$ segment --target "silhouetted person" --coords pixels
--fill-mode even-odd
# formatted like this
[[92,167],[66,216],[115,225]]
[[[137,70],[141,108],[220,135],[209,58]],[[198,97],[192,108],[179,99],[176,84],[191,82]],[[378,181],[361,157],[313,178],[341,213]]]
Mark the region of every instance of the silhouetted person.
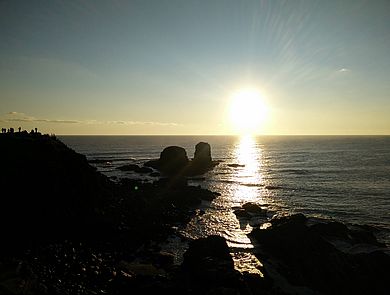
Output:
[[18,131],[20,134],[21,131],[21,127],[18,127]]
[[9,132],[13,134],[14,132],[14,128],[10,128],[9,130],[11,131]]
[[34,129],[32,129],[30,133],[30,134],[34,134]]
[[7,132],[6,128],[2,128],[2,133],[6,133]]
[[35,128],[35,133],[38,133],[37,128]]

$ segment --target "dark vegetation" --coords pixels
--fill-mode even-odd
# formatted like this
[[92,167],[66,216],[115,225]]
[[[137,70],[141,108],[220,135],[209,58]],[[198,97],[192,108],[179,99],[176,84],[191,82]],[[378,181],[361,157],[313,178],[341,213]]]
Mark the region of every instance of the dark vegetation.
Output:
[[[190,241],[183,263],[174,263],[175,256],[161,248],[161,243],[179,227],[189,220],[202,200],[213,200],[218,194],[201,188],[187,185],[186,176],[203,174],[218,163],[211,160],[210,147],[205,143],[198,144],[194,159],[190,161],[179,147],[167,148],[161,154],[160,159],[147,163],[150,168],[159,170],[163,177],[152,183],[128,179],[122,179],[116,184],[89,165],[85,157],[73,151],[53,136],[25,132],[9,133],[0,134],[1,174],[0,180],[1,192],[0,223],[1,236],[0,255],[0,294],[153,294],[160,292],[176,294],[284,294],[290,291],[279,284],[278,276],[282,276],[293,286],[305,286],[320,294],[386,294],[390,288],[388,281],[390,266],[389,256],[378,250],[367,253],[347,253],[337,248],[331,241],[339,241],[352,246],[364,244],[380,249],[385,246],[377,242],[371,228],[357,226],[351,229],[340,223],[323,223],[309,225],[305,216],[299,215],[273,219],[271,228],[253,230],[249,237],[258,245],[254,252],[264,264],[264,278],[250,274],[236,271],[225,240],[216,236]],[[235,213],[239,219],[265,215],[264,209],[253,203],[247,203]],[[125,169],[141,173],[149,173],[154,170],[139,170],[147,167],[129,166]]]

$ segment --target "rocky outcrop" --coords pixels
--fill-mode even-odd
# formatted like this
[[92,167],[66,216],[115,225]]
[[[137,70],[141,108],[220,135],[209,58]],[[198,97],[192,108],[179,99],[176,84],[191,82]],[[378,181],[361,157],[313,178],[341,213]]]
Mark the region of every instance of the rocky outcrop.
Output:
[[185,149],[181,147],[177,146],[168,146],[162,151],[158,160],[152,160],[145,163],[144,166],[155,168],[165,174],[170,175],[178,174],[182,172],[187,166],[189,162]]
[[[174,186],[170,185],[172,178],[162,179],[153,183],[130,179],[123,179],[113,182],[90,166],[84,156],[77,153],[52,136],[34,134],[15,133],[11,134],[0,134],[0,153],[3,157],[1,162],[0,227],[1,234],[0,253],[0,294],[83,294],[87,293],[130,294],[156,294],[168,290],[170,294],[190,294],[183,281],[172,265],[172,255],[161,253],[161,249],[158,245],[175,232],[177,226],[188,222],[194,212],[193,207],[199,205],[201,201],[214,199],[218,194],[198,187],[186,185],[186,179]],[[137,171],[141,167],[132,165],[121,167],[127,171]],[[165,159],[166,153],[161,157]]]
[[197,145],[196,143],[194,157],[193,161],[201,163],[206,166],[211,164],[212,163],[211,150],[211,145],[205,142],[199,142]]
[[194,176],[203,174],[211,169],[216,166],[220,162],[212,161],[211,154],[211,148],[209,144],[205,142],[199,142],[195,147],[194,159],[190,161],[184,148],[176,146],[171,146],[164,148],[160,155],[160,158],[156,160],[152,160],[145,163],[144,166],[151,167],[158,170],[163,174],[169,176],[181,175],[182,176]]
[[135,164],[126,164],[128,165],[124,165],[117,167],[118,170],[125,171],[130,171],[142,174],[151,173],[153,173],[153,171],[151,168],[143,166],[144,167],[141,167]]
[[[230,294],[231,291],[234,295],[240,287],[240,273],[235,270],[233,261],[229,251],[229,249],[224,238],[217,236],[210,236],[208,237],[195,240],[191,242],[189,248],[184,255],[184,261],[182,266],[189,279],[189,284],[192,289],[196,290],[196,294],[210,294],[206,292],[217,292],[216,294]],[[223,288],[230,292],[225,293],[217,293]]]
[[236,209],[234,212],[236,216],[242,218],[261,217],[266,217],[267,213],[267,210],[263,209],[260,205],[252,202],[249,202],[242,205],[242,208]]
[[[256,255],[260,260],[267,262],[268,268],[273,267],[293,285],[308,287],[314,291],[326,294],[385,294],[390,287],[388,279],[390,264],[390,257],[381,251],[375,251],[368,253],[349,254],[342,251],[331,242],[330,237],[336,237],[344,242],[351,242],[352,231],[342,224],[326,223],[319,225],[308,225],[306,216],[300,214],[271,220],[272,226],[266,229],[255,229],[249,234],[250,238],[260,245]],[[371,243],[374,236],[366,235],[364,243]],[[355,236],[363,237],[355,232]],[[359,242],[364,241],[360,238]]]
[[191,161],[186,170],[187,175],[191,176],[203,174],[208,171],[214,167],[219,163],[214,161],[213,162],[211,155],[211,145],[205,142],[199,142],[195,147],[195,151],[193,160]]
[[[96,169],[88,164],[86,157],[70,149],[60,141],[53,137],[46,135],[16,133],[14,134],[1,134],[0,141],[0,156],[2,154],[0,186],[2,191],[0,202],[0,228],[3,235],[3,241],[11,242],[20,239],[24,241],[46,238],[50,239],[64,233],[75,234],[83,227],[96,222],[96,209],[112,198],[113,185],[109,179],[96,171]],[[7,235],[13,239],[6,239]]]

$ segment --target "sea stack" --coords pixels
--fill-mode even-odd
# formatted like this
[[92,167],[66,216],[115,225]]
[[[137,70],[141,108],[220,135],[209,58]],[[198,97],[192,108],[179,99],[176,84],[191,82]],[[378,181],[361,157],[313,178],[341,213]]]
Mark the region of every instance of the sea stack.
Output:
[[184,148],[177,146],[171,146],[164,148],[160,155],[159,159],[149,161],[144,164],[144,166],[151,167],[158,170],[164,174],[169,176],[176,175],[187,176],[191,176],[200,175],[206,172],[210,169],[214,167],[218,163],[212,161],[210,144],[203,142],[199,142],[195,147],[194,159],[190,161],[187,156],[186,150]]
[[194,161],[194,162],[198,162],[205,165],[205,166],[209,166],[212,163],[211,150],[210,144],[209,144],[205,142],[200,142],[195,146]]
[[149,161],[144,165],[146,166],[154,168],[160,171],[164,174],[170,175],[179,174],[184,168],[188,166],[189,160],[185,149],[181,147],[177,146],[167,146],[160,154],[160,158],[157,160],[153,160]]

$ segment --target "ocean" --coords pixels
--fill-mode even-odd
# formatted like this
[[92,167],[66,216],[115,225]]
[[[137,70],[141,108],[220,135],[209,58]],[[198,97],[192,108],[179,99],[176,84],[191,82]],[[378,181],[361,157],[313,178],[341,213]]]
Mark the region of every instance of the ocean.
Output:
[[[264,226],[274,214],[301,213],[313,218],[334,219],[350,224],[366,224],[379,228],[378,239],[390,245],[390,136],[269,136],[247,137],[225,136],[59,136],[60,140],[76,151],[86,156],[99,171],[113,178],[129,177],[154,181],[156,177],[117,170],[118,166],[132,163],[141,165],[148,160],[158,158],[163,148],[172,145],[184,147],[189,158],[193,157],[195,146],[200,141],[208,142],[211,146],[212,159],[221,161],[219,165],[202,177],[190,179],[190,184],[197,185],[221,193],[212,203],[205,202],[191,221],[182,230],[182,234],[193,238],[216,234],[225,237],[230,247],[240,249],[249,249],[253,246],[247,236],[253,226]],[[267,211],[267,217],[246,223],[240,222],[233,211],[246,202],[257,202]]]

